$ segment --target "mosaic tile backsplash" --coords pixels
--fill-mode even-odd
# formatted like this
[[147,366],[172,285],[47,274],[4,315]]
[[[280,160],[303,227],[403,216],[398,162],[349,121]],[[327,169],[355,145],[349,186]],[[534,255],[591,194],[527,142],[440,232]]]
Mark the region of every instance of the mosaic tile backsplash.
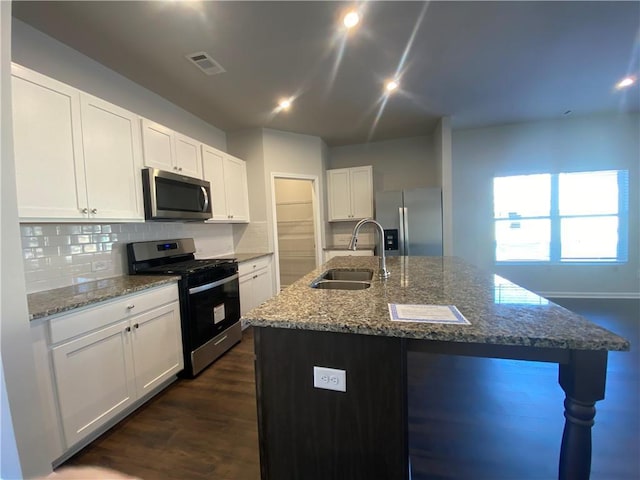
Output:
[[130,242],[189,237],[194,237],[198,251],[196,255],[201,257],[230,254],[234,252],[232,225],[189,223],[155,223],[102,224],[21,224],[21,235],[27,293],[31,293],[120,275],[127,273],[126,244]]

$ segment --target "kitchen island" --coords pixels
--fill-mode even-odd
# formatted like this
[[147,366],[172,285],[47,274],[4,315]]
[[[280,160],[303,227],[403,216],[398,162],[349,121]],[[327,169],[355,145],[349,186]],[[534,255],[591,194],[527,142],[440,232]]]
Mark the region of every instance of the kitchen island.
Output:
[[[558,363],[559,382],[566,395],[564,406],[566,422],[560,449],[559,479],[587,479],[590,473],[592,428],[596,402],[604,398],[608,350],[629,350],[629,342],[579,316],[500,277],[484,272],[455,257],[392,257],[386,264],[392,275],[384,281],[374,276],[370,287],[362,290],[320,290],[309,286],[327,268],[378,270],[377,257],[340,257],[309,274],[243,318],[244,323],[255,326],[256,374],[262,478],[283,480],[291,478],[408,479],[410,470],[407,435],[406,360],[409,351]],[[470,324],[445,324],[390,321],[389,305],[454,305]],[[346,371],[345,392],[314,388],[314,366]]]

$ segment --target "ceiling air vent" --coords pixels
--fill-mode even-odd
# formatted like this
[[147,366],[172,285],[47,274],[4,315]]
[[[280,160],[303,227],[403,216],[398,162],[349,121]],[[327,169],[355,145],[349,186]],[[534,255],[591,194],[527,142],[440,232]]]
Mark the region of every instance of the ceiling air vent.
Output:
[[201,70],[207,75],[214,75],[222,73],[226,71],[223,67],[208,54],[204,52],[199,52],[195,53],[186,55],[186,58],[192,62]]

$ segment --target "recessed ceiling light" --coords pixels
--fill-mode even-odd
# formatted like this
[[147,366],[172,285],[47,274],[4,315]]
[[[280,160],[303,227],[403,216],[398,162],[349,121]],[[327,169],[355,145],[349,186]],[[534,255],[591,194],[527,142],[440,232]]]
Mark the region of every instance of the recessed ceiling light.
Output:
[[290,108],[291,104],[291,100],[289,99],[281,99],[278,105],[281,110],[287,110]]
[[350,11],[344,16],[343,20],[343,24],[349,29],[355,27],[359,22],[359,14],[355,11]]
[[389,93],[393,92],[394,91],[399,87],[399,83],[395,80],[390,80],[386,83],[385,88],[385,90]]
[[632,76],[624,77],[621,81],[616,84],[616,89],[621,89],[626,88],[632,85],[636,82],[636,77]]

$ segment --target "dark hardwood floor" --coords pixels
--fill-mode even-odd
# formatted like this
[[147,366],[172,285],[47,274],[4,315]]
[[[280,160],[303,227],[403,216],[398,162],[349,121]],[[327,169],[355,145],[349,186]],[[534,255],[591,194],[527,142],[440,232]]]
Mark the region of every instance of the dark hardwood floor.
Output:
[[[408,363],[409,407],[409,440],[414,480],[456,479],[532,479],[556,479],[559,449],[563,426],[563,393],[557,382],[558,368],[552,364],[410,353]],[[255,480],[260,478],[256,418],[252,331],[244,331],[243,341],[194,380],[179,380],[140,409],[69,460],[65,465],[98,465],[113,468],[146,480],[167,479]],[[632,300],[577,300],[558,299],[558,303],[631,340],[631,352],[610,352],[606,399],[598,403],[593,436],[592,480],[640,480],[640,350],[640,302]]]

